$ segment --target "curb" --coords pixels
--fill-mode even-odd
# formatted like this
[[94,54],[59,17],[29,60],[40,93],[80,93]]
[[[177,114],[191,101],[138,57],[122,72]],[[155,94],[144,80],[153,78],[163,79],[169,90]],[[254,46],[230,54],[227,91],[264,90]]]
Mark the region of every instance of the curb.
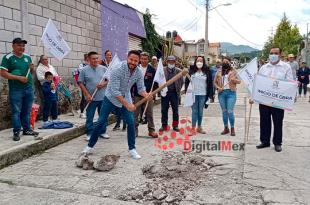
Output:
[[[85,124],[83,125],[76,125],[72,128],[64,130],[65,131],[60,133],[44,136],[42,140],[36,140],[22,144],[19,146],[0,152],[0,170],[5,167],[14,164],[30,157],[37,154],[41,153],[46,150],[66,142],[85,134]],[[109,121],[108,123],[109,125],[115,122],[116,120],[115,115],[114,117],[113,115],[109,117]]]

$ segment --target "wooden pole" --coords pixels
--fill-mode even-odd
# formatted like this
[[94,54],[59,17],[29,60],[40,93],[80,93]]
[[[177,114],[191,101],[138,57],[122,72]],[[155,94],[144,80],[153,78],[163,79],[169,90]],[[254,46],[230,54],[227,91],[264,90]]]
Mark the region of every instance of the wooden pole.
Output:
[[248,141],[249,133],[251,119],[251,115],[252,109],[253,104],[250,104],[249,117],[247,127],[246,141]]
[[[158,88],[152,92],[151,91],[151,95],[155,95],[166,87],[170,85],[179,79],[184,76],[186,76],[187,73],[188,75],[188,69],[183,69],[181,72],[176,75],[171,79],[169,80],[164,84],[159,86],[159,88]],[[147,98],[143,98],[143,99],[136,103],[135,106],[136,108],[140,106],[148,100]]]
[[[145,107],[145,108],[143,112],[143,115],[141,116],[144,116],[146,112],[149,102],[148,100]],[[151,88],[151,92],[153,90],[154,84],[156,82],[153,81]],[[150,95],[150,94],[149,93],[149,95]]]

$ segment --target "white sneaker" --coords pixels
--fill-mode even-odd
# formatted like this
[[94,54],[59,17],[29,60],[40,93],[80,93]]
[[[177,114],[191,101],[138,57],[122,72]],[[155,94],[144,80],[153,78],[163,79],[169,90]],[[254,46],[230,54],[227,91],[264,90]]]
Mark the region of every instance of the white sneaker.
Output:
[[91,135],[87,135],[85,139],[87,141],[89,141],[91,137]]
[[100,135],[100,137],[105,139],[109,139],[111,137],[109,135],[105,133],[105,134]]
[[141,159],[141,156],[137,153],[136,149],[131,149],[133,150],[129,150],[129,153],[133,159]]
[[82,152],[82,154],[83,154],[87,155],[92,154],[93,150],[94,149],[88,146],[86,146]]
[[86,119],[86,114],[85,113],[81,113],[80,116],[80,118],[85,119]]

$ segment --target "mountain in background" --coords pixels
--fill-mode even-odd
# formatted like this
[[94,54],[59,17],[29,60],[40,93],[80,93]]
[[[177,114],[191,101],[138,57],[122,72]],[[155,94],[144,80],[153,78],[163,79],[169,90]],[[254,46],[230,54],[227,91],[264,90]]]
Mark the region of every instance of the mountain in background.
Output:
[[259,51],[258,49],[251,47],[247,45],[235,45],[231,43],[227,42],[221,42],[221,52],[224,53],[228,53],[230,55],[245,53],[250,53],[255,51]]

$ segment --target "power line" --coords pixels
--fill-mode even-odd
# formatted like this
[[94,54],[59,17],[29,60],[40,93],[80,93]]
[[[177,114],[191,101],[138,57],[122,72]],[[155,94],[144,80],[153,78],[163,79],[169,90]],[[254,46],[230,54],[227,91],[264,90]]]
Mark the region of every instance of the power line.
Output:
[[217,9],[214,9],[218,15],[222,18],[223,22],[224,20],[225,22],[231,29],[233,31],[240,37],[246,41],[253,45],[255,45],[259,47],[263,46],[264,45],[257,44],[249,40],[239,33],[226,19],[219,13]]

